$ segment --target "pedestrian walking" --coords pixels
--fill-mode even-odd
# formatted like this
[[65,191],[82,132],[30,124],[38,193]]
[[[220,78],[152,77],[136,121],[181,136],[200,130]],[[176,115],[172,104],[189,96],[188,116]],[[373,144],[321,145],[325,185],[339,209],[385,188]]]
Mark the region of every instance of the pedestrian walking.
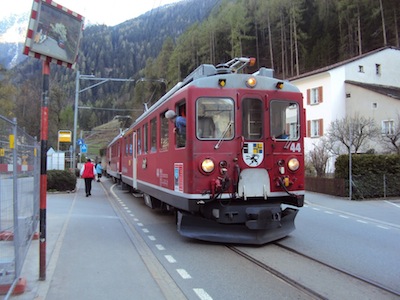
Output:
[[94,165],[91,161],[89,157],[87,160],[87,161],[82,167],[80,171],[80,174],[83,179],[84,179],[85,183],[85,187],[86,197],[91,196],[92,181],[95,179],[96,170]]
[[100,179],[102,176],[103,169],[100,163],[97,163],[95,169],[96,169],[97,177],[97,182],[100,182]]

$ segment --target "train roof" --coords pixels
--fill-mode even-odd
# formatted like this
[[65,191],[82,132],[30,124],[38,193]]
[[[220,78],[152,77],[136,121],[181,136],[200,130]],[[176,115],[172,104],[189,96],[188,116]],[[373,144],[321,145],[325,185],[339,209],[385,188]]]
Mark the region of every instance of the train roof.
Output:
[[[210,64],[202,64],[191,73],[182,81],[178,83],[139,117],[135,121],[131,126],[132,127],[161,105],[177,92],[188,85],[193,85],[202,86],[201,82],[206,79],[216,75],[231,76],[236,76],[247,66],[253,66],[255,63],[255,58],[250,58],[243,57],[239,58],[235,58],[226,63],[215,66]],[[274,79],[273,69],[261,67],[258,71],[252,74],[239,74],[245,76],[258,76],[273,79],[273,86],[263,86],[262,89],[270,89],[275,88],[276,82],[283,82],[275,77]],[[287,81],[285,81],[285,91],[294,92],[299,92],[299,89],[295,86]],[[206,88],[206,83],[203,84]]]
[[109,147],[113,144],[120,138],[122,137],[127,129],[126,128],[123,132],[120,128],[120,133],[115,137],[113,139],[108,145],[107,147]]

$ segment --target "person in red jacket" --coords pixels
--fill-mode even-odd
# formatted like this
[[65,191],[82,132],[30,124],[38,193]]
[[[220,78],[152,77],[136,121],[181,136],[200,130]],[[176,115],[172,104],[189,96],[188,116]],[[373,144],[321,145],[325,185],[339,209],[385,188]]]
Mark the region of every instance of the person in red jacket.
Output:
[[82,167],[80,171],[80,174],[83,179],[84,179],[85,183],[85,187],[86,197],[90,196],[91,195],[92,181],[93,180],[95,179],[96,170],[94,165],[88,157],[87,161]]

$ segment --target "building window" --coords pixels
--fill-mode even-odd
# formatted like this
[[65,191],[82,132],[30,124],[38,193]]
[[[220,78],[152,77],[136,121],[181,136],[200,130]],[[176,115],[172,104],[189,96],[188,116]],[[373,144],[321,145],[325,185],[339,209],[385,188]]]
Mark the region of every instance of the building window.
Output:
[[359,71],[360,73],[364,73],[364,67],[361,65],[359,65]]
[[379,64],[377,64],[375,65],[376,69],[376,75],[381,75],[381,65]]
[[307,123],[307,136],[310,137],[318,137],[323,136],[323,119],[318,119],[314,120],[309,120]]
[[389,135],[393,135],[395,132],[395,125],[393,120],[386,120],[382,121],[382,134]]
[[309,89],[307,89],[307,104],[310,105],[315,105],[323,102],[323,88],[321,85],[320,87]]

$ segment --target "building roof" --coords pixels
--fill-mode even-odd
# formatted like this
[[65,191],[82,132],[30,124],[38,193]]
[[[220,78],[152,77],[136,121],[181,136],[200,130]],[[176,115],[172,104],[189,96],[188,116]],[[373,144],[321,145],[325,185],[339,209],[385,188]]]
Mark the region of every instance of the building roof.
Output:
[[374,84],[370,84],[353,81],[347,80],[344,82],[347,83],[358,86],[371,91],[396,99],[400,100],[400,88],[391,86],[387,86]]
[[379,52],[388,49],[400,50],[400,48],[395,47],[391,46],[387,46],[385,47],[379,48],[375,50],[362,54],[334,64],[318,69],[295,76],[287,79],[288,81],[292,81],[300,79],[314,75],[320,74],[336,68],[347,64],[349,63]]

